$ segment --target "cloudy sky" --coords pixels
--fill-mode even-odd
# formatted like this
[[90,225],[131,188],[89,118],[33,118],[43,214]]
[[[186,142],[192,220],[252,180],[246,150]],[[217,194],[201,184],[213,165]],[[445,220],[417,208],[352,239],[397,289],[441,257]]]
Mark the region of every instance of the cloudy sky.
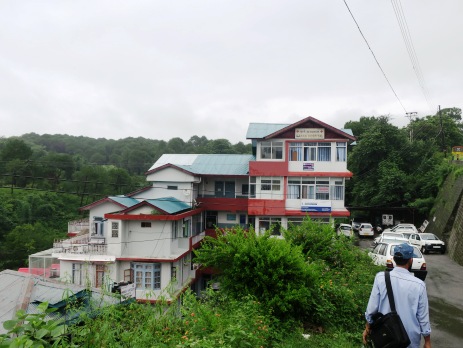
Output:
[[[345,122],[365,116],[390,115],[393,124],[401,127],[407,124],[406,112],[417,112],[418,117],[434,114],[438,107],[462,107],[463,95],[463,0],[401,0],[401,7],[410,37],[416,63],[412,64],[394,8],[399,0],[345,0],[371,49],[367,45],[343,0],[79,0],[1,0],[0,5],[0,138],[30,133],[82,135],[97,138],[141,137],[168,140],[177,136],[187,141],[192,135],[205,136],[209,139],[225,138],[234,143],[245,140],[247,126],[251,122],[292,123],[309,115],[341,129]],[[373,56],[372,51],[386,76],[387,81]]]

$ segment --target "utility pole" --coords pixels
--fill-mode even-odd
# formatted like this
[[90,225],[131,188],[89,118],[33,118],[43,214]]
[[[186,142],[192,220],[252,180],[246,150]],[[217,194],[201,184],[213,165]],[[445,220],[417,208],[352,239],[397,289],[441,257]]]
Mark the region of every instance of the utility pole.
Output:
[[417,112],[406,112],[406,117],[409,118],[410,124],[410,142],[413,142],[413,130],[412,125],[413,117],[415,117],[417,116]]
[[442,115],[441,110],[440,104],[438,107],[438,111],[440,123],[441,142],[442,150],[444,154],[445,158],[446,157],[445,140],[445,135],[444,131]]

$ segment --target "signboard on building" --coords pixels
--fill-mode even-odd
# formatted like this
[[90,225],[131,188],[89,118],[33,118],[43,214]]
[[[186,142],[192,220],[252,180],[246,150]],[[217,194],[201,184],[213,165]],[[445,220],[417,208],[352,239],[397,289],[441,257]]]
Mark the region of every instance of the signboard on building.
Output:
[[124,299],[135,298],[136,296],[135,290],[136,288],[135,283],[131,283],[126,285],[120,286],[120,293],[122,298]]
[[317,140],[326,138],[325,137],[325,129],[323,128],[296,128],[295,131],[295,139],[312,139]]
[[301,204],[301,211],[304,212],[331,212],[331,201],[311,200],[309,201],[302,201]]
[[305,162],[304,164],[303,162],[303,171],[314,171],[314,163],[310,162],[309,164],[309,162]]

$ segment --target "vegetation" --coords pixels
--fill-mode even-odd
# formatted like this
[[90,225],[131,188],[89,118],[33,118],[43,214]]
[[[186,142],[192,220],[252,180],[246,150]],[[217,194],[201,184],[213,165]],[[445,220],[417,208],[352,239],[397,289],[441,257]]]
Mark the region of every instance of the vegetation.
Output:
[[[246,347],[358,347],[360,343],[363,314],[373,277],[377,270],[364,253],[356,248],[349,239],[335,235],[331,228],[308,220],[299,226],[294,226],[283,232],[284,240],[267,235],[260,236],[237,229],[219,233],[217,239],[207,238],[195,261],[218,270],[221,287],[219,292],[210,291],[199,300],[188,292],[182,296],[183,306],[159,304],[155,306],[136,304],[108,308],[98,317],[84,317],[80,325],[67,327],[64,333],[45,320],[49,314],[45,306],[41,314],[31,316],[19,311],[17,320],[6,324],[11,333],[0,339],[0,347],[53,347]],[[233,145],[225,139],[209,140],[204,137],[193,136],[186,142],[179,138],[164,141],[135,138],[112,140],[60,135],[39,135],[33,133],[0,140],[0,269],[16,269],[27,264],[28,255],[51,247],[54,239],[66,237],[67,221],[79,218],[78,208],[104,196],[129,193],[145,185],[143,174],[163,153],[251,153],[251,146],[240,143]],[[348,122],[344,127],[352,129],[357,138],[356,145],[349,149],[348,165],[354,176],[346,185],[346,206],[415,207],[421,219],[427,218],[439,188],[448,173],[460,174],[461,169],[453,167],[448,158],[451,146],[463,145],[461,109],[449,108],[437,114],[414,120],[406,127],[400,129],[392,125],[388,117],[361,117],[359,121]],[[303,339],[303,333],[311,337]]]
[[258,236],[252,231],[246,232],[241,229],[234,229],[223,233],[218,231],[218,239],[208,237],[204,247],[197,252],[197,261],[218,271],[219,291],[209,289],[199,298],[189,291],[181,296],[181,305],[175,303],[168,305],[161,301],[155,305],[132,303],[125,305],[107,307],[97,316],[83,314],[78,325],[56,327],[56,322],[45,321],[49,311],[46,304],[41,305],[42,313],[29,315],[19,311],[17,319],[5,322],[5,327],[10,332],[0,338],[0,347],[25,347],[29,346],[58,347],[234,347],[272,347],[276,348],[313,347],[356,347],[360,345],[364,310],[374,276],[378,268],[373,266],[365,252],[355,247],[351,239],[339,236],[328,226],[305,220],[303,224],[284,231],[285,239],[274,238],[269,234]]

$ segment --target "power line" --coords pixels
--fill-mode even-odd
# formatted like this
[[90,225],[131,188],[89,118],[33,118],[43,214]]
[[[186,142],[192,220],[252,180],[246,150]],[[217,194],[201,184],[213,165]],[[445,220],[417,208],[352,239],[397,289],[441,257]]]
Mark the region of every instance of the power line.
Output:
[[416,52],[413,43],[408,25],[404,14],[400,0],[391,0],[392,5],[399,25],[404,42],[416,76],[424,96],[427,102],[430,111],[432,112],[432,109],[430,101],[429,94],[427,90],[422,72]]
[[353,14],[348,5],[346,1],[347,0],[343,0],[348,10],[358,29],[372,55],[388,84],[393,93],[405,112],[406,113],[407,111],[398,96],[391,84],[384,71],[374,53],[369,44]]

